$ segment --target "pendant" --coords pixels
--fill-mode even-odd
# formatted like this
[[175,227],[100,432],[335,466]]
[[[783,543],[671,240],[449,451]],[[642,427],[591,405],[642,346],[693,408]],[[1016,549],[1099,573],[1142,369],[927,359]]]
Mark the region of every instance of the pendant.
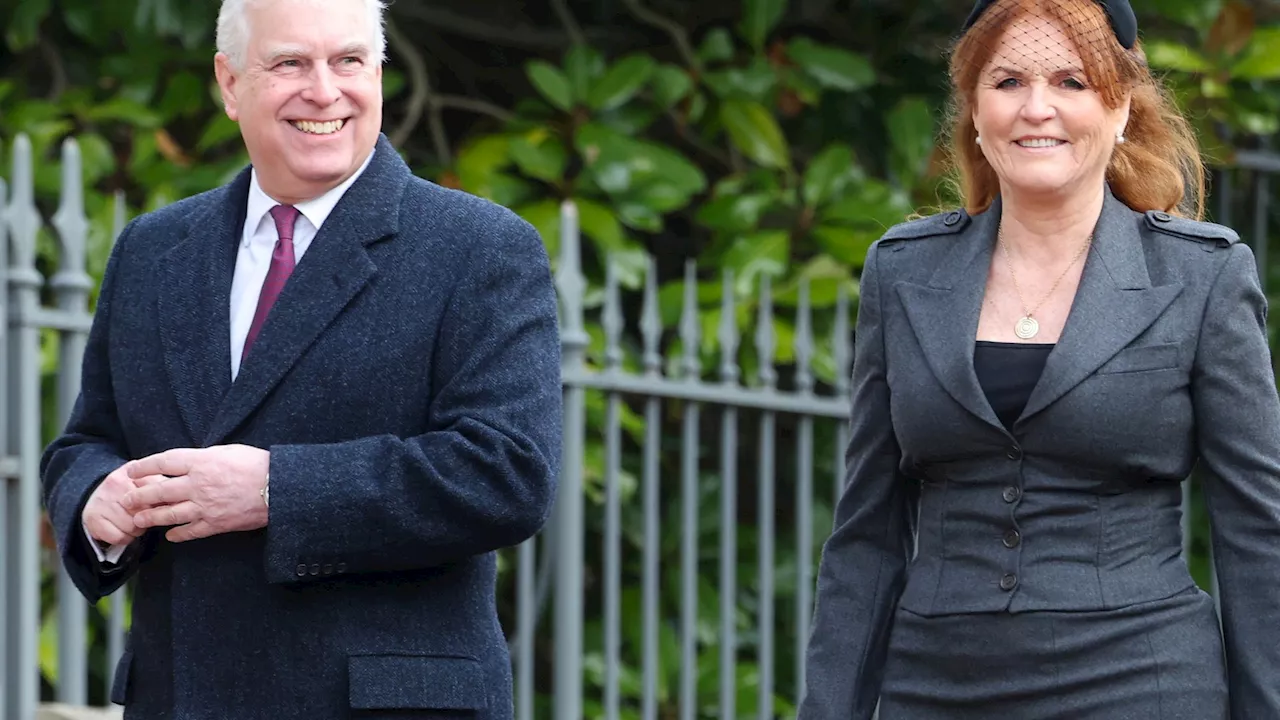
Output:
[[1033,318],[1029,316],[1025,316],[1016,322],[1015,333],[1019,338],[1026,340],[1033,338],[1038,334],[1039,328],[1038,322]]

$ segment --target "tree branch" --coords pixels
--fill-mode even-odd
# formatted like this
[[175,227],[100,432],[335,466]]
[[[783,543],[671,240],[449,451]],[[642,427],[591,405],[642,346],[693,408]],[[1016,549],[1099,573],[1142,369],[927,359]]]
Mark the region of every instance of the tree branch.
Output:
[[[424,58],[407,38],[399,31],[398,26],[394,21],[389,20],[386,24],[386,32],[389,43],[394,52],[402,58],[408,71],[411,92],[405,116],[390,137],[393,144],[399,147],[406,141],[420,121],[431,96],[430,79]],[[451,164],[451,155],[444,129],[437,116],[427,118],[437,155],[443,165]]]
[[640,21],[667,32],[689,68],[701,75],[702,66],[690,43],[688,33],[685,28],[678,23],[655,12],[643,6],[640,0],[624,0],[625,4],[632,14]]
[[552,6],[565,29],[573,45],[587,45],[586,40],[582,30],[567,5],[566,0],[551,0]]
[[[496,45],[531,50],[552,50],[565,48],[572,40],[567,33],[556,30],[549,30],[528,25],[494,24],[439,8],[428,2],[398,3],[393,6],[395,14],[407,19],[420,20],[439,30]],[[594,27],[582,32],[584,39],[593,42],[616,42],[627,35]]]
[[497,105],[487,101],[455,95],[434,95],[429,102],[439,108],[448,108],[464,110],[488,116],[505,123],[515,119],[515,114]]

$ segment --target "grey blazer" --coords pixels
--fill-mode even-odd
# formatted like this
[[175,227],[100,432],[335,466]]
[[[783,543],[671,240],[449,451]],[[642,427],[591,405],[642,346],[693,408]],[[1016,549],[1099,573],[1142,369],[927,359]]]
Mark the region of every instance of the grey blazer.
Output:
[[[972,362],[978,318],[1001,210],[999,202],[978,216],[954,211],[894,226],[869,250],[862,277],[852,385],[852,428],[847,453],[847,485],[822,555],[808,660],[807,691],[799,714],[804,720],[870,718],[877,702],[895,606],[923,615],[1034,610],[1084,611],[1110,609],[1169,596],[1194,586],[1180,551],[1180,485],[1198,461],[1207,469],[1206,498],[1213,529],[1232,714],[1235,718],[1280,717],[1280,409],[1265,331],[1266,308],[1251,250],[1227,227],[1131,210],[1108,192],[1070,316],[1023,413],[1008,431],[998,420],[978,383]],[[1021,543],[1003,543],[1015,499]]]

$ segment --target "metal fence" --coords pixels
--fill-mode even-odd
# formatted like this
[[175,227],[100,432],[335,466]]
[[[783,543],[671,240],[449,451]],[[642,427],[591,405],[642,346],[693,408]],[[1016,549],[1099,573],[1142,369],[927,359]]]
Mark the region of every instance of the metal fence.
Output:
[[[503,619],[511,642],[518,719],[657,718],[741,717],[747,713],[764,720],[799,700],[818,542],[828,528],[815,524],[814,499],[839,495],[848,416],[847,381],[851,359],[849,299],[841,291],[829,316],[830,338],[816,338],[807,281],[798,286],[788,362],[795,372],[789,383],[778,382],[774,290],[762,275],[748,309],[737,306],[734,276],[724,274],[717,326],[703,327],[696,266],[685,265],[676,328],[664,329],[657,269],[650,259],[631,307],[639,334],[638,368],[626,362],[625,304],[618,267],[608,261],[604,288],[587,288],[575,206],[562,205],[556,282],[561,304],[565,404],[563,473],[556,515],[542,535],[502,555],[513,566],[511,603]],[[0,183],[0,318],[0,409],[0,518],[5,540],[0,590],[0,706],[6,718],[31,718],[41,697],[40,628],[57,632],[55,699],[74,705],[89,702],[88,605],[77,593],[42,537],[38,461],[43,448],[42,426],[62,426],[78,391],[80,361],[92,316],[88,308],[93,282],[86,269],[91,238],[76,141],[62,145],[60,199],[49,233],[35,204],[35,163],[30,142],[21,135],[12,144],[12,173]],[[1244,211],[1254,223],[1246,232],[1265,268],[1271,190],[1267,178],[1280,171],[1280,158],[1262,149],[1242,153],[1233,169],[1215,174],[1217,219],[1227,223]],[[95,675],[109,682],[127,627],[125,588],[106,601],[106,652]],[[740,558],[739,516],[750,501],[757,519],[752,557]],[[751,316],[754,371],[748,378],[738,364],[743,314]],[[815,348],[829,341],[834,381],[829,387],[815,381]],[[599,504],[586,500],[592,448],[602,448]],[[659,548],[678,535],[678,576],[664,575]],[[56,418],[45,418],[41,378],[56,376]],[[713,551],[703,552],[698,536],[710,517],[718,529]],[[126,220],[124,198],[114,197],[112,238],[117,237]],[[750,603],[743,603],[742,561],[755,566]],[[778,552],[781,544],[794,553],[793,569],[779,577]],[[700,588],[715,588],[719,606],[701,609]],[[784,506],[794,534],[781,538],[775,521]],[[52,601],[42,604],[42,576],[56,576]],[[599,577],[586,577],[588,549],[599,554]],[[794,617],[777,618],[778,596],[786,592]],[[640,586],[636,603],[624,598],[624,575]],[[42,237],[57,257],[37,263]],[[602,336],[593,342],[587,323],[588,305]],[[640,549],[638,559],[624,556],[624,536]],[[665,419],[681,429],[675,439],[662,436]],[[674,618],[659,609],[667,598],[678,608]],[[678,357],[664,355],[671,340],[678,340]],[[740,498],[739,488],[754,486],[754,497]],[[789,656],[793,665],[779,669],[776,658]],[[745,656],[751,660],[746,677],[738,666]],[[704,357],[716,357],[715,367],[703,368]],[[57,267],[47,279],[39,265]],[[624,433],[628,412],[637,421]],[[638,670],[623,662],[638,657]]]

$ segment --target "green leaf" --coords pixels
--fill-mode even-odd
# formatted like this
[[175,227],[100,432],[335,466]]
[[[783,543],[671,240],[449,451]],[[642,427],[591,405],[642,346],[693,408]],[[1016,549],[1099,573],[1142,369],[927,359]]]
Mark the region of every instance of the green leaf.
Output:
[[669,63],[656,68],[651,79],[651,85],[655,102],[659,108],[665,110],[684,98],[693,87],[693,80],[683,68]]
[[384,100],[394,98],[403,90],[407,83],[405,73],[388,68],[384,68],[382,83],[382,91]]
[[903,222],[912,209],[911,202],[903,190],[877,180],[866,180],[851,187],[841,196],[821,208],[818,215],[823,224],[845,224],[877,230],[881,233],[893,225]]
[[586,198],[574,198],[578,211],[580,228],[600,246],[603,250],[611,252],[625,250],[625,235],[616,215],[610,208]]
[[131,124],[138,128],[153,129],[158,127],[162,124],[159,115],[148,107],[133,101],[118,97],[92,108],[86,114],[88,120],[95,122],[112,121],[121,121]]
[[697,221],[714,230],[729,233],[742,233],[756,228],[763,213],[774,204],[775,199],[773,195],[761,193],[746,193],[729,195],[717,198],[702,205],[697,213]]
[[765,40],[783,16],[787,5],[787,0],[743,0],[743,16],[741,28],[743,36],[754,50],[760,51],[763,47]]
[[763,102],[774,89],[779,77],[768,61],[761,57],[756,57],[746,68],[734,68],[706,73],[704,77],[708,87],[719,97],[726,99],[736,98]]
[[476,194],[484,195],[483,188],[497,171],[507,166],[511,162],[510,151],[511,139],[504,135],[488,135],[476,137],[467,142],[458,152],[455,161],[455,170],[464,189]]
[[641,54],[635,54],[622,59],[609,68],[603,76],[593,84],[587,98],[587,105],[596,111],[608,111],[629,101],[649,80],[655,68],[655,62],[651,57]]
[[618,218],[627,226],[643,232],[656,233],[661,232],[663,225],[661,216],[642,204],[631,202],[622,202],[617,205]]
[[509,148],[511,158],[522,172],[531,177],[547,181],[557,181],[561,179],[568,161],[567,152],[560,142],[545,128],[538,127],[521,135],[512,137]]
[[707,33],[699,47],[697,53],[700,60],[706,63],[731,60],[734,55],[734,44],[729,31],[722,27],[717,27],[712,29]]
[[1145,46],[1146,53],[1149,65],[1154,68],[1192,73],[1207,72],[1212,69],[1211,63],[1194,49],[1180,43],[1167,40],[1154,40]]
[[1236,78],[1248,80],[1272,80],[1280,78],[1280,27],[1265,27],[1255,31],[1250,44],[1240,60],[1232,67],[1231,74]]
[[8,21],[5,35],[8,46],[13,52],[20,52],[34,45],[39,35],[39,29],[41,24],[49,15],[51,8],[51,0],[21,0],[16,6]]
[[851,177],[854,166],[853,151],[847,145],[838,143],[828,146],[811,161],[805,171],[802,188],[802,195],[805,206],[811,208],[818,206],[840,192]]
[[536,60],[529,63],[527,67],[527,73],[530,80],[542,96],[555,107],[564,111],[570,111],[574,104],[569,80],[563,72],[545,61]]
[[564,70],[569,83],[572,100],[576,102],[585,101],[593,79],[599,76],[603,71],[604,61],[598,50],[586,45],[575,45],[566,52],[564,59]]
[[891,144],[893,165],[900,184],[911,186],[922,176],[934,148],[934,125],[927,101],[917,97],[906,97],[899,101],[886,118]]
[[766,230],[744,235],[735,240],[722,259],[722,268],[735,270],[735,288],[742,293],[749,293],[754,286],[757,276],[762,273],[778,276],[785,274],[790,254],[790,234],[784,230]]
[[196,151],[204,152],[229,140],[240,137],[240,129],[239,124],[227,117],[224,113],[218,112],[209,121],[196,144]]
[[181,72],[170,77],[164,94],[159,104],[159,112],[165,117],[190,117],[197,116],[207,110],[202,103],[205,89],[203,79],[190,72]]
[[97,133],[88,132],[76,136],[81,150],[83,181],[86,186],[93,186],[101,179],[115,170],[116,162],[114,152],[107,140]]
[[699,168],[682,155],[663,145],[630,137],[598,123],[587,123],[578,129],[575,139],[575,145],[602,189],[613,195],[621,195],[655,183],[667,184],[687,197],[704,189],[706,185],[705,176]]
[[720,118],[730,138],[739,150],[759,164],[779,169],[790,167],[789,147],[775,118],[762,104],[738,100],[730,100],[722,103]]
[[841,49],[820,44],[807,37],[801,36],[793,40],[788,47],[788,56],[799,65],[815,80],[825,87],[845,91],[854,91],[869,87],[875,82],[875,73],[870,63],[864,56]]
[[811,229],[811,235],[823,252],[848,266],[862,267],[869,247],[884,233],[877,229],[857,229],[835,226],[819,226]]

